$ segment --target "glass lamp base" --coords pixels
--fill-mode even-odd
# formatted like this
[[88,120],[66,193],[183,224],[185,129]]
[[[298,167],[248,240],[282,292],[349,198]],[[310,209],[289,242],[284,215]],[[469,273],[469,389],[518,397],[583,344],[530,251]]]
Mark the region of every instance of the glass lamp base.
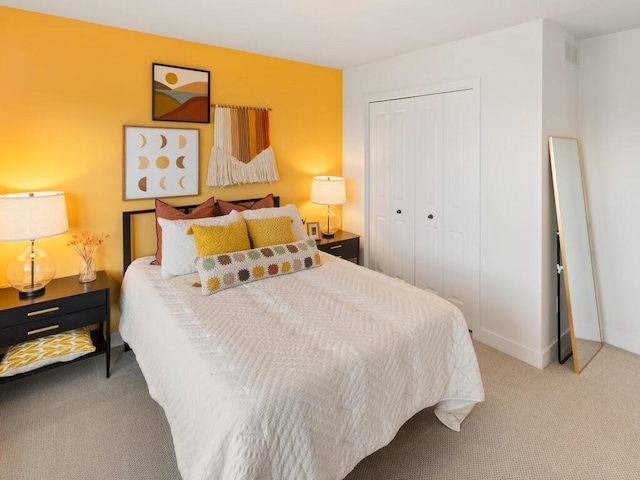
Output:
[[43,285],[43,287],[36,290],[30,291],[19,291],[19,298],[23,299],[27,299],[37,297],[44,294],[45,292],[45,288]]
[[52,257],[44,251],[38,247],[36,243],[32,241],[22,253],[7,266],[7,279],[11,286],[19,291],[19,298],[31,298],[39,296],[45,293],[45,285],[49,283],[53,278],[55,273],[55,263]]
[[339,229],[340,225],[340,217],[336,214],[328,207],[326,211],[323,213],[322,218],[320,222],[320,230],[324,238],[333,238],[335,234]]

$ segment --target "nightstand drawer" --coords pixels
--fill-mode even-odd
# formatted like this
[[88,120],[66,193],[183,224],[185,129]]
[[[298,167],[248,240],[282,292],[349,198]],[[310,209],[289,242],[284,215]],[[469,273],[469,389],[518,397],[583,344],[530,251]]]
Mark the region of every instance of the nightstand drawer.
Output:
[[105,307],[103,306],[62,315],[59,315],[52,318],[41,318],[31,322],[0,329],[0,347],[5,347],[33,339],[98,323],[105,321]]
[[357,265],[359,262],[359,236],[343,230],[338,230],[332,238],[321,238],[317,245],[318,249],[322,251],[343,259],[355,262]]
[[335,244],[326,245],[321,247],[320,250],[324,251],[338,257],[344,258],[346,259],[354,257],[358,255],[357,242],[351,241],[348,241]]
[[0,332],[2,332],[8,327],[16,326],[28,322],[35,322],[53,317],[60,317],[98,307],[104,312],[107,299],[106,295],[104,291],[97,291],[84,294],[34,304],[30,304],[8,310],[0,311]]
[[336,241],[332,243],[322,244],[318,246],[320,250],[331,254],[335,256],[347,259],[353,258],[358,256],[359,244],[358,239],[347,239],[349,240]]

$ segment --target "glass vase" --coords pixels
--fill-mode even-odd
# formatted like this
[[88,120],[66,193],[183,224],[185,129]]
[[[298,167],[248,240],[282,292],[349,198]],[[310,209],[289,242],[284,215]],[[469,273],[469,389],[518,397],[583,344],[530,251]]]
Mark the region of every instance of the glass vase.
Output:
[[92,258],[88,261],[82,260],[80,264],[79,277],[78,281],[81,283],[88,283],[94,281],[96,278],[96,270],[95,265]]

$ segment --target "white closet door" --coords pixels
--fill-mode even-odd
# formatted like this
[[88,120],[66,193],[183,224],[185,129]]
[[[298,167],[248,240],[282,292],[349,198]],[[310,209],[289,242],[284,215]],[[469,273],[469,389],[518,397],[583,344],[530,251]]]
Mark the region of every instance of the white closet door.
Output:
[[369,268],[394,276],[444,297],[461,309],[470,329],[479,313],[480,218],[479,107],[476,91],[468,90],[371,103],[369,107],[369,181],[370,203],[369,228]]
[[415,175],[414,170],[415,148],[415,103],[412,98],[390,101],[391,113],[391,159],[389,176],[391,181],[390,204],[391,210],[390,215],[392,219],[391,225],[390,266],[390,275],[404,280],[409,283],[414,284],[415,262],[414,258],[415,238]]
[[444,94],[415,97],[416,109],[416,149],[415,168],[416,230],[415,253],[415,285],[442,296],[443,292],[443,140],[443,116]]
[[443,287],[442,296],[460,308],[464,315],[470,329],[479,313],[480,223],[480,204],[479,115],[478,103],[472,90],[444,94],[443,139]]
[[413,103],[407,99],[370,103],[370,143],[369,162],[370,184],[369,267],[393,277],[398,277],[410,283],[414,283],[414,260],[413,256],[415,232],[414,223],[414,175],[413,171],[414,141],[413,124],[414,108]]
[[391,134],[390,121],[390,106],[388,102],[369,103],[369,236],[367,240],[369,252],[369,268],[389,275],[390,218],[389,220],[390,188],[389,176],[390,166],[390,138]]

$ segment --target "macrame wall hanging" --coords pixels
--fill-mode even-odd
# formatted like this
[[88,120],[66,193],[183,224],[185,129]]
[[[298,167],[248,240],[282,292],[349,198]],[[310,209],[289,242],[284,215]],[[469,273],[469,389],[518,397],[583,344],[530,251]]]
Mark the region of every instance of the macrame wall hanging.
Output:
[[207,180],[206,185],[216,187],[222,187],[239,184],[272,182],[279,179],[274,153],[269,141],[269,109],[265,107],[251,107],[223,105],[218,104],[214,105],[214,139],[209,162]]

